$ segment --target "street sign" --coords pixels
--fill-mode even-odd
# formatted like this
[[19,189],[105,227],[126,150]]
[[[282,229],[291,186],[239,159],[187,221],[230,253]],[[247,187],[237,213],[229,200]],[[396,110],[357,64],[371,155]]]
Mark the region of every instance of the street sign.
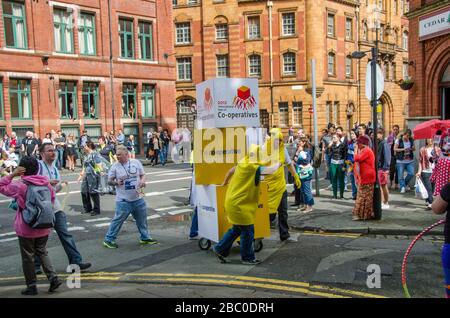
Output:
[[[379,99],[383,93],[384,89],[384,76],[382,71],[379,65],[377,63],[376,68],[376,75],[377,95],[376,99]],[[367,63],[366,78],[365,92],[366,96],[369,101],[372,101],[372,81],[371,66],[371,62]]]

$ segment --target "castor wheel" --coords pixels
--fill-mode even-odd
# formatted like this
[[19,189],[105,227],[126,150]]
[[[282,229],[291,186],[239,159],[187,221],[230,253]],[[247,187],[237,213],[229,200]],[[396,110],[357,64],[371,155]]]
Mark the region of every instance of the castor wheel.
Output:
[[208,250],[211,246],[211,241],[207,239],[203,238],[201,238],[198,243],[200,249],[203,250]]
[[263,244],[262,240],[258,239],[254,241],[254,251],[256,252],[260,252],[263,248]]

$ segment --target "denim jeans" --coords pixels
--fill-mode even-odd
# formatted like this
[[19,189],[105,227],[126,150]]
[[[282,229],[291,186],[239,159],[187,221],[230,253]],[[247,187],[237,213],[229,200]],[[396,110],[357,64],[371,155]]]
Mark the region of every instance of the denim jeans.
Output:
[[312,178],[301,179],[301,190],[304,200],[305,204],[309,206],[313,206],[314,204],[314,199],[312,193],[311,186],[312,182]]
[[225,257],[229,255],[233,242],[240,236],[240,245],[241,259],[244,261],[250,261],[255,260],[255,256],[253,244],[254,238],[254,225],[233,225],[225,234],[221,240],[214,247],[214,251],[219,254]]
[[434,203],[433,202],[433,194],[434,186],[431,182],[430,179],[432,174],[430,173],[422,172],[421,175],[421,179],[426,189],[428,194],[428,198],[425,201],[430,204]]
[[348,179],[350,180],[352,188],[352,198],[356,198],[357,196],[357,186],[355,180],[354,172],[353,171],[348,173]]
[[196,206],[193,214],[192,219],[192,220],[191,224],[189,237],[196,237],[198,234],[198,213],[197,208]]
[[57,151],[57,155],[56,166],[58,169],[62,169],[63,167],[63,160],[64,148],[57,148],[56,151]]
[[165,165],[165,161],[164,146],[159,152],[159,159],[162,165]]
[[166,163],[168,159],[169,145],[168,143],[163,145],[164,158],[164,162]]
[[[66,215],[63,211],[55,212],[55,222],[54,229],[58,236],[68,258],[69,264],[78,264],[82,263],[82,257],[77,248],[72,234],[68,231]],[[35,269],[40,269],[41,263],[38,257],[35,256],[35,260],[34,261],[35,265]]]
[[[414,167],[415,169],[414,161],[413,161],[409,163],[401,163],[397,162],[397,169],[400,186],[400,188],[406,187],[414,176]],[[407,175],[405,179],[404,174],[405,169],[407,171]]]
[[123,201],[116,201],[115,215],[111,223],[108,231],[105,237],[105,241],[111,242],[115,241],[120,230],[124,222],[128,217],[131,213],[136,221],[136,225],[140,234],[140,239],[145,240],[150,238],[150,234],[148,230],[147,219],[147,208],[145,200],[142,198],[136,201],[130,202],[122,200]]

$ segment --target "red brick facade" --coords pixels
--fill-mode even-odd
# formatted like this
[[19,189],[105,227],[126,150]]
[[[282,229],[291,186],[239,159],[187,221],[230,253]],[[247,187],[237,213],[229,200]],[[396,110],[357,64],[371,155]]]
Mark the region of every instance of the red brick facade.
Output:
[[[16,1],[1,1],[0,13],[0,79],[2,86],[2,115],[0,119],[0,128],[9,133],[13,130],[18,130],[22,136],[24,128],[29,128],[39,133],[41,138],[52,129],[65,128],[71,131],[87,128],[94,133],[102,133],[113,129],[113,120],[109,57],[110,55],[108,2],[111,4],[111,16],[114,88],[114,129],[123,128],[127,135],[132,133],[138,136],[142,146],[142,136],[150,129],[159,126],[170,129],[176,128],[175,91],[175,77],[172,34],[172,4],[165,0],[106,0],[50,1],[18,0]],[[27,46],[23,48],[8,47],[5,29],[5,2],[15,4],[16,11],[20,13],[20,4],[25,8],[26,38]],[[56,52],[54,21],[55,8],[61,9],[71,15],[72,20],[73,52],[68,54]],[[12,84],[17,79],[23,79],[30,84],[31,114],[25,118],[12,113],[10,92]],[[82,55],[79,39],[80,17],[82,12],[95,16],[95,55]],[[60,83],[66,81],[76,83],[76,97],[73,113],[75,118],[61,118],[61,98]],[[132,21],[132,44],[134,48],[134,55],[132,59],[121,58],[119,30],[119,19],[125,19]],[[94,83],[98,87],[97,114],[91,118],[85,118],[83,111],[83,87],[84,83]],[[122,94],[123,84],[131,84],[135,86],[136,117],[124,118],[122,108]],[[139,23],[151,24],[152,59],[141,60]],[[142,93],[144,84],[153,89],[153,116],[149,113],[144,118]]]
[[410,107],[409,116],[409,120],[413,122],[419,122],[431,118],[443,118],[450,119],[450,83],[448,76],[444,78],[444,71],[450,72],[450,20],[446,21],[448,28],[443,33],[432,35],[428,39],[421,41],[419,38],[419,28],[420,20],[426,18],[433,17],[441,13],[448,13],[447,19],[450,19],[450,2],[445,0],[437,1],[411,0],[411,11],[408,15],[410,22],[410,36],[409,41],[410,51],[410,62],[409,73],[414,79],[415,83],[413,87],[409,92]]

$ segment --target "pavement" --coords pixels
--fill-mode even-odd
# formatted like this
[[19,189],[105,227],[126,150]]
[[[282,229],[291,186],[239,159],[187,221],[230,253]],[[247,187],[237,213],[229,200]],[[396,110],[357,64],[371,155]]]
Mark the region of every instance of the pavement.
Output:
[[[355,202],[351,198],[351,192],[345,192],[343,200],[332,199],[332,194],[330,190],[320,189],[320,197],[314,197],[315,203],[313,212],[304,214],[297,212],[295,207],[290,206],[289,213],[289,225],[296,230],[305,231],[331,232],[338,233],[350,233],[384,235],[417,235],[426,228],[442,219],[444,217],[434,214],[431,210],[427,210],[424,201],[415,198],[413,188],[410,193],[400,194],[398,190],[391,192],[389,201],[390,209],[382,210],[382,216],[381,220],[358,221],[352,221],[352,212]],[[443,235],[443,226],[438,226],[427,233],[427,235]],[[293,196],[289,200],[293,203]]]

